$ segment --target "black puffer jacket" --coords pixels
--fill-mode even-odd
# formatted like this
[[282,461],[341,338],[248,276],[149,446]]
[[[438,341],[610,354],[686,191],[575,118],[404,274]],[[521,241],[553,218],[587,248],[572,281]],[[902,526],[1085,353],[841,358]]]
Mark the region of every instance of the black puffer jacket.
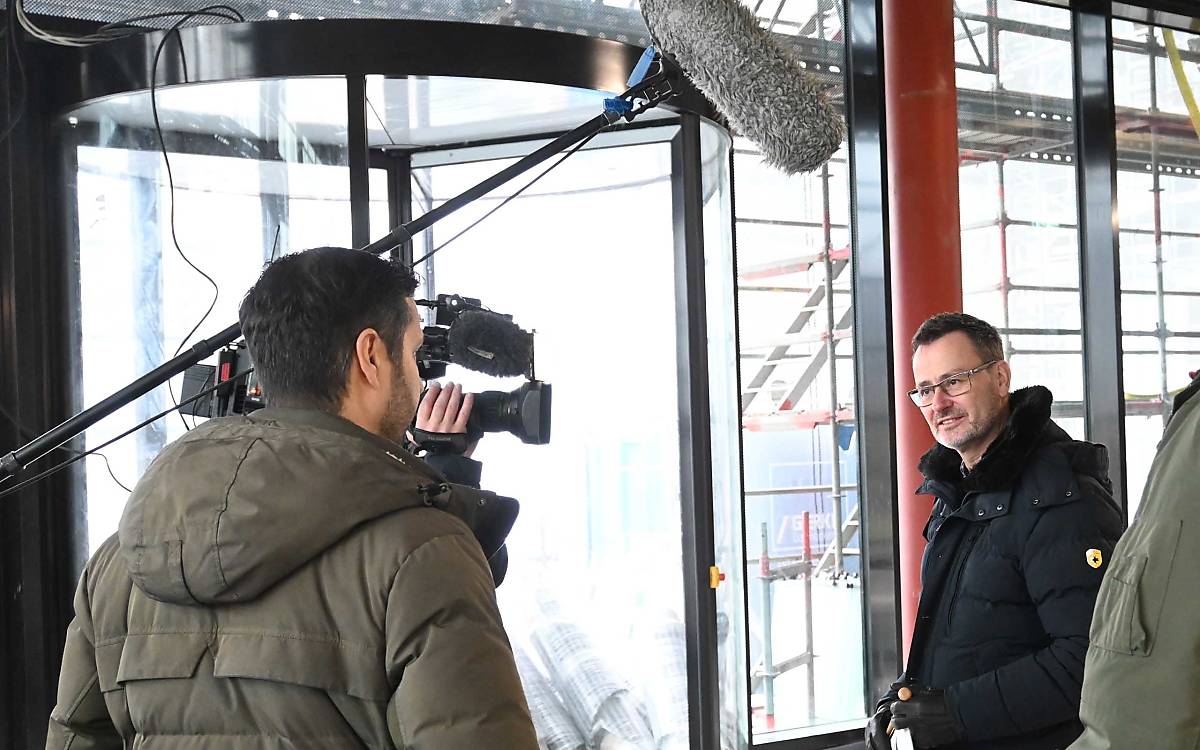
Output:
[[962,477],[960,456],[939,444],[924,456],[919,467],[926,480],[917,493],[937,496],[925,533],[928,542],[922,565],[922,594],[905,678],[944,690],[966,730],[967,741],[955,747],[983,750],[1051,750],[1067,746],[1082,731],[1078,719],[1082,673],[1094,603],[1105,569],[1124,524],[1107,476],[1107,448],[1073,440],[1050,419],[1051,393],[1037,385],[1011,393],[1008,426],[969,475]]

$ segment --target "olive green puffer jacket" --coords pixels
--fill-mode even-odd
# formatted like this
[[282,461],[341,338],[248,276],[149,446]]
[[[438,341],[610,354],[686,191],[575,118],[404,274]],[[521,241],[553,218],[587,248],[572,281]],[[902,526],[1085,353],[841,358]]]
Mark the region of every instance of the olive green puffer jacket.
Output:
[[63,659],[58,700],[50,721],[47,748],[162,748],[537,748],[534,731],[497,605],[487,556],[496,552],[516,516],[515,501],[451,484],[419,460],[337,416],[304,410],[266,409],[245,417],[212,420],[162,450],[130,496],[117,535],[101,545],[81,577]]

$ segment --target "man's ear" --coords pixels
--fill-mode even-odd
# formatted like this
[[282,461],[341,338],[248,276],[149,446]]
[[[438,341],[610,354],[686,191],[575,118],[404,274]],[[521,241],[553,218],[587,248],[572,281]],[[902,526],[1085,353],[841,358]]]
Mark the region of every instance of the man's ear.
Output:
[[352,370],[356,371],[366,384],[373,388],[379,388],[383,383],[383,374],[380,368],[382,362],[388,355],[382,340],[377,331],[372,328],[366,328],[361,331],[355,341],[355,354],[352,364]]
[[997,377],[997,386],[1003,395],[1009,393],[1011,382],[1011,369],[1007,361],[1001,359],[995,366]]

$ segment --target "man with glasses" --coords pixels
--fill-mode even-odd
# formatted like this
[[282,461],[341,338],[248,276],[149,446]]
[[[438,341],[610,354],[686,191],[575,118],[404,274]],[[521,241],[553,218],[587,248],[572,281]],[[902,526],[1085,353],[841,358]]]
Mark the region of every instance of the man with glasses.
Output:
[[924,534],[927,544],[922,563],[922,591],[906,670],[879,703],[866,732],[870,750],[888,749],[892,730],[909,729],[915,748],[970,748],[974,750],[1053,750],[1066,747],[1081,731],[1078,715],[1083,666],[1094,602],[1106,565],[1122,528],[1122,515],[1111,494],[1106,447],[1074,440],[1050,418],[1052,395],[1045,387],[1033,386],[1010,393],[1011,370],[995,327],[962,313],[942,313],[924,322],[912,340],[914,382],[909,396],[925,418],[937,443],[918,464],[926,480],[916,492],[936,496]]

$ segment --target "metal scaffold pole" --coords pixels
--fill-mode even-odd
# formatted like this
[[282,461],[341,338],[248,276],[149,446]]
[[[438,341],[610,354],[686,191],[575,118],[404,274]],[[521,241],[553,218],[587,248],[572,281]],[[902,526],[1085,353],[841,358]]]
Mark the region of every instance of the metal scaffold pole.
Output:
[[1156,66],[1157,41],[1151,29],[1148,33],[1148,43],[1150,62],[1150,79],[1149,83],[1150,103],[1150,150],[1152,186],[1154,259],[1156,284],[1155,293],[1157,318],[1155,332],[1160,369],[1160,387],[1161,411],[1164,430],[1170,414],[1172,402],[1168,384],[1167,340],[1169,333],[1166,321],[1165,302],[1162,214],[1162,187],[1157,123],[1159,114]]
[[808,710],[810,721],[816,718],[815,661],[813,625],[812,586],[813,571],[812,564],[812,555],[810,537],[810,514],[807,510],[802,513],[803,527],[803,569],[805,612],[805,654],[808,660],[807,665],[807,676]]
[[761,528],[760,578],[761,584],[763,631],[763,666],[765,709],[769,721],[775,715],[774,687],[775,667],[773,653],[773,615],[771,586],[772,576],[768,545],[769,541],[768,524],[763,521]]
[[829,379],[831,469],[831,494],[833,518],[834,572],[835,579],[841,577],[844,572],[843,547],[843,517],[840,460],[840,445],[838,439],[838,394],[835,350],[836,340],[836,327],[834,305],[832,242],[830,221],[829,168],[827,163],[822,166],[821,181],[824,211],[823,224],[825,290],[827,363]]

